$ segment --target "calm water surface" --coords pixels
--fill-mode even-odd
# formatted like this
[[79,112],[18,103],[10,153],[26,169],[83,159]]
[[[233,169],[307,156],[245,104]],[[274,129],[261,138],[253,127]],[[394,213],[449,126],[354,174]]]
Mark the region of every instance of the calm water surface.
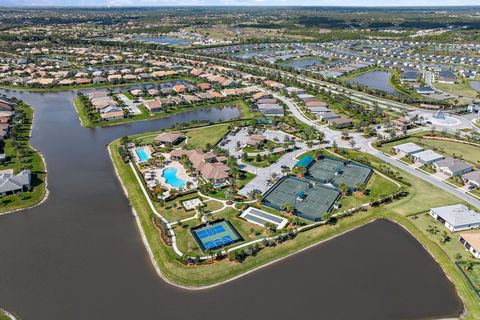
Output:
[[285,64],[284,65],[289,67],[293,67],[299,69],[301,69],[313,67],[322,65],[323,63],[321,60],[313,58],[309,58],[311,59],[304,59],[292,61]]
[[29,210],[0,217],[0,305],[24,319],[46,320],[147,319],[226,319],[312,319],[313,314],[325,319],[408,319],[456,316],[463,308],[452,286],[435,262],[414,239],[400,227],[388,221],[378,221],[218,288],[195,292],[187,291],[166,284],[156,274],[146,253],[128,203],[116,178],[105,145],[120,136],[165,128],[177,122],[195,119],[226,119],[238,116],[237,109],[218,109],[191,112],[153,121],[133,123],[107,128],[85,129],[80,126],[72,104],[73,93],[68,92],[48,94],[9,92],[33,105],[35,112],[32,144],[44,154],[47,163],[50,197],[43,205]]
[[470,86],[475,90],[480,91],[480,81],[470,81]]
[[399,94],[395,90],[389,83],[389,78],[391,77],[391,73],[387,71],[372,71],[367,73],[360,75],[348,81],[350,83],[356,83],[375,89],[387,92],[393,94]]

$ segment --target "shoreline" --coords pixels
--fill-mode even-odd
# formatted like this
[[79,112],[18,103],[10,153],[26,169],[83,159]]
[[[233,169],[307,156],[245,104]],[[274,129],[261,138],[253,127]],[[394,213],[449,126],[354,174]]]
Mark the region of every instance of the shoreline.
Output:
[[[142,226],[141,227],[141,222],[136,210],[130,201],[128,191],[121,178],[112,156],[112,152],[110,148],[111,142],[107,148],[114,169],[115,175],[120,183],[124,193],[127,198],[138,229],[143,243],[154,268],[157,274],[162,280],[171,285],[185,290],[196,291],[204,290],[218,287],[243,277],[249,274],[279,262],[285,259],[310,249],[321,244],[336,238],[354,230],[369,224],[379,219],[380,218],[375,218],[364,224],[359,225],[347,230],[341,232],[332,236],[309,245],[299,250],[273,260],[253,268],[240,274],[222,281],[208,285],[200,286],[194,286],[182,285],[168,278],[162,271],[156,260],[152,250]],[[391,221],[393,220],[387,219]]]
[[19,211],[31,209],[36,207],[44,203],[49,197],[50,193],[48,187],[48,175],[47,164],[44,155],[31,144],[31,141],[32,133],[35,123],[34,118],[35,120],[35,110],[29,104],[28,106],[33,109],[32,110],[32,125],[30,126],[29,137],[29,147],[37,153],[40,157],[42,161],[45,174],[44,185],[45,183],[44,190],[45,188],[44,193],[42,198],[38,203],[28,206],[15,209],[2,212],[0,212],[0,216],[1,216],[14,213]]

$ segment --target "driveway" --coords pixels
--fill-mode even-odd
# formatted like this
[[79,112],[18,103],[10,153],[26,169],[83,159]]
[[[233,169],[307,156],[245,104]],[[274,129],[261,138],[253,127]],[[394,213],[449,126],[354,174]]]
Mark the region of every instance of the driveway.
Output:
[[127,108],[128,110],[129,108],[130,113],[135,115],[142,114],[142,112],[138,107],[138,106],[143,103],[137,103],[133,102],[129,99],[123,94],[117,94],[117,97],[124,102]]

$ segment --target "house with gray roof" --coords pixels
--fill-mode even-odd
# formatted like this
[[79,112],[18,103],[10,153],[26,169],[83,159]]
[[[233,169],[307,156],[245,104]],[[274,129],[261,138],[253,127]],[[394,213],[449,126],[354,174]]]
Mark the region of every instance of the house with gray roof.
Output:
[[465,173],[467,173],[473,170],[473,166],[463,161],[456,159],[452,157],[449,157],[442,160],[438,161],[434,164],[436,171],[451,176],[461,175]]
[[19,173],[15,175],[15,174],[6,172],[0,173],[0,196],[4,196],[18,192],[26,191],[30,188],[31,182],[31,172],[28,170],[24,170]]
[[444,159],[445,158],[441,155],[432,150],[425,150],[412,154],[414,161],[420,163],[424,165],[429,165],[440,160]]
[[457,231],[480,228],[480,215],[475,211],[471,210],[463,204],[457,204],[448,206],[433,208],[430,209],[430,215],[443,224],[450,230],[454,232]]
[[472,171],[468,173],[462,175],[462,177],[465,183],[474,188],[480,188],[480,171],[478,170],[474,171]]

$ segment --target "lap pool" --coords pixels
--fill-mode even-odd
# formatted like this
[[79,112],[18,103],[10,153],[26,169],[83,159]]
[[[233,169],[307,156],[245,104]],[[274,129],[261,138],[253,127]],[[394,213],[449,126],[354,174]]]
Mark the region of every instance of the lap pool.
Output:
[[181,188],[185,186],[186,185],[185,181],[177,177],[177,168],[170,167],[163,170],[162,175],[165,180],[166,183],[175,188]]
[[138,148],[140,149],[135,149],[135,152],[138,157],[140,163],[141,162],[145,162],[149,160],[150,158],[146,151],[142,148]]

